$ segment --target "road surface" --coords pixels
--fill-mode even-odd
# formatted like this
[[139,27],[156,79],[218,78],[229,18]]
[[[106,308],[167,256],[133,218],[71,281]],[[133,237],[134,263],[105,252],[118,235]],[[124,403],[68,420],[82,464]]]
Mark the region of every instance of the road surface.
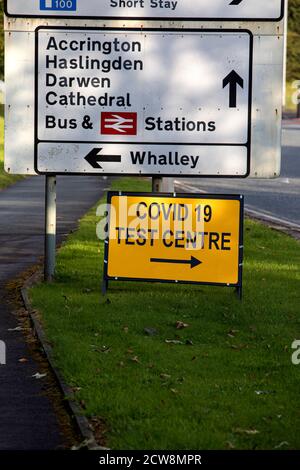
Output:
[[229,179],[187,179],[181,178],[176,180],[180,183],[176,187],[178,191],[185,188],[181,185],[185,185],[186,190],[191,192],[199,190],[212,193],[240,193],[245,195],[245,203],[248,210],[271,221],[282,223],[300,230],[300,125],[284,125],[283,133],[282,171],[280,178],[268,180],[246,179],[237,180]]
[[[8,331],[17,327],[18,322],[3,298],[3,289],[6,282],[19,274],[38,261],[43,252],[44,202],[44,177],[33,177],[21,181],[0,193],[0,339],[6,343],[7,355],[6,365],[0,365],[0,450],[55,449],[64,445],[64,439],[60,432],[56,416],[44,389],[45,380],[37,380],[31,376],[39,371],[39,366],[30,356],[22,331]],[[57,186],[58,216],[58,241],[77,225],[77,221],[102,195],[108,183],[100,177],[84,177],[59,177]],[[29,360],[24,363],[18,361],[23,357]]]

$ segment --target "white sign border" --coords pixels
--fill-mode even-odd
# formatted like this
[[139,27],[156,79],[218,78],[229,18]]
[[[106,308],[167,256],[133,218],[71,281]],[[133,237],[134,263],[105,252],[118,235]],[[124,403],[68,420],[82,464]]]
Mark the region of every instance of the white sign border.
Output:
[[4,0],[4,12],[7,17],[18,18],[44,18],[61,19],[59,18],[68,19],[76,19],[80,20],[84,19],[88,20],[93,19],[115,20],[150,21],[154,20],[157,21],[194,21],[207,22],[211,21],[232,22],[247,22],[251,21],[260,22],[279,22],[283,20],[285,11],[285,2],[288,0],[281,0],[281,15],[277,18],[224,18],[220,17],[218,18],[214,17],[210,18],[194,17],[159,17],[153,16],[147,17],[139,16],[135,17],[117,16],[119,15],[111,16],[80,16],[64,14],[54,15],[47,15],[47,13],[42,14],[42,12],[38,14],[34,15],[25,14],[27,15],[9,13],[8,8],[8,0]]
[[[90,30],[94,30],[106,32],[109,31],[124,32],[124,28],[116,27],[109,28],[105,27],[98,28],[92,27],[49,26],[38,26],[35,31],[35,71],[34,78],[35,82],[34,111],[34,169],[37,174],[42,175],[47,175],[51,174],[60,175],[81,175],[83,174],[93,176],[98,173],[92,172],[54,172],[40,171],[38,168],[38,145],[45,142],[38,139],[38,74],[39,50],[38,35],[40,30],[80,30],[85,31]],[[204,144],[195,143],[187,144],[193,147],[209,145],[211,147],[245,147],[247,150],[247,172],[243,175],[221,175],[215,174],[209,175],[205,175],[205,178],[248,178],[251,172],[252,115],[253,73],[253,33],[247,29],[240,29],[238,30],[230,28],[231,29],[222,29],[222,33],[245,33],[249,35],[250,42],[249,55],[249,82],[248,105],[248,129],[247,142],[244,144],[227,144],[222,143]],[[202,29],[185,29],[184,31],[180,28],[143,28],[142,32],[158,32],[162,33],[175,32],[182,34],[187,33],[198,33],[202,34],[206,32],[220,33],[219,29],[212,28]],[[113,173],[100,172],[101,175],[114,176],[126,175],[131,176],[135,175],[149,177],[161,176],[166,177],[174,177],[174,174],[146,173],[136,172],[138,173],[123,173],[119,172]],[[97,145],[106,144],[120,144],[124,145],[124,142],[90,141],[92,142],[80,141],[68,141],[56,140],[52,142],[63,143],[89,143]],[[147,146],[151,144],[155,145],[155,142],[134,142],[134,144]],[[130,31],[141,32],[141,28],[126,28],[126,32]],[[159,145],[165,146],[170,145],[170,142],[159,142]],[[188,174],[189,177],[199,177],[199,174]],[[186,142],[175,144],[178,145],[187,145]],[[185,176],[183,173],[177,176]],[[130,142],[125,143],[130,144]]]

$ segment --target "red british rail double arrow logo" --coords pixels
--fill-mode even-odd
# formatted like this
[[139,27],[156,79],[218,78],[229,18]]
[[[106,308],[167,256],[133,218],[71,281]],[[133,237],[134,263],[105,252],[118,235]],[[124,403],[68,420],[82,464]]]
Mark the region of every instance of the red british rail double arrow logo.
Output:
[[101,112],[101,134],[108,135],[137,135],[137,113],[131,112],[132,113],[124,112]]

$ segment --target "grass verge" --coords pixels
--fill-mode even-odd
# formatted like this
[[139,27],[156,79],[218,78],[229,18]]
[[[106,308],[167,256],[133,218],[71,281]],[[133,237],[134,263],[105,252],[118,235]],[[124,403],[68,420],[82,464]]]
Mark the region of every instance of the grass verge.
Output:
[[[248,220],[245,227],[245,242],[244,301],[240,304],[232,290],[214,287],[167,285],[139,283],[112,283],[106,298],[101,297],[100,290],[102,277],[103,245],[96,238],[95,232],[97,220],[94,209],[81,220],[79,230],[71,235],[60,250],[57,261],[57,278],[53,284],[35,286],[30,293],[34,307],[40,311],[46,332],[54,348],[55,361],[68,383],[72,385],[88,416],[99,417],[104,425],[105,444],[114,449],[300,449],[300,419],[299,400],[300,368],[291,363],[291,344],[296,338],[300,339],[299,294],[300,265],[299,244],[295,240]],[[124,179],[114,183],[113,189],[145,191],[151,189],[147,181]],[[156,328],[157,335],[148,337],[143,330],[149,327]],[[178,320],[190,325],[185,329],[177,330],[175,325]],[[166,344],[165,339],[178,339],[184,344]]]
[[285,111],[287,112],[291,112],[296,113],[297,109],[297,106],[295,102],[295,94],[297,91],[297,87],[295,86],[295,82],[287,82],[286,87],[286,102]]

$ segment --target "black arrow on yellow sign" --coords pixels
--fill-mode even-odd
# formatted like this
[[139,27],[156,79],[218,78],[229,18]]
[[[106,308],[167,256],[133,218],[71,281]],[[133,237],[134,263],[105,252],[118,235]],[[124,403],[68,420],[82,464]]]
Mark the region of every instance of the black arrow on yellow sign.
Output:
[[149,260],[153,263],[159,263],[178,264],[185,264],[190,265],[190,268],[194,268],[203,263],[203,262],[192,256],[191,257],[191,258],[187,260],[170,259],[158,258],[152,258]]

